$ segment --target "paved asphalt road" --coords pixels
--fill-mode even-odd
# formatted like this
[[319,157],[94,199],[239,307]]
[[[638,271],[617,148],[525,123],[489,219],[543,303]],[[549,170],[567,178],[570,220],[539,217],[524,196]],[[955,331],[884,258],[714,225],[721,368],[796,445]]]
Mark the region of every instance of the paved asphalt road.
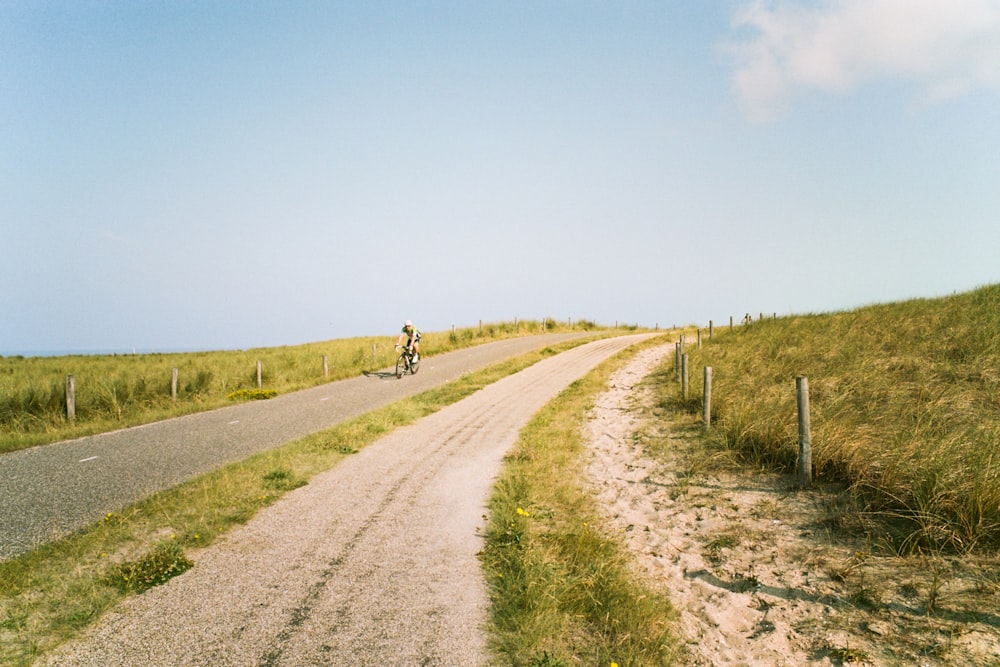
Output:
[[10,558],[69,533],[148,496],[223,465],[323,429],[395,401],[439,385],[508,358],[583,334],[553,334],[510,339],[422,359],[419,374],[398,379],[386,373],[340,381],[262,401],[252,402],[109,433],[0,455],[0,559]]

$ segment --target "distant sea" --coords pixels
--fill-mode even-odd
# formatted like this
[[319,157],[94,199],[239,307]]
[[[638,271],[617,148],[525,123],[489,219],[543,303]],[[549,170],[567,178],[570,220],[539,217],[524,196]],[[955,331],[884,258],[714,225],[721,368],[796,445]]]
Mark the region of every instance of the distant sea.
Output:
[[192,352],[215,351],[207,348],[173,349],[171,350],[134,348],[136,349],[108,349],[86,350],[54,350],[0,351],[0,357],[46,357],[92,355],[117,355],[121,356],[128,355],[155,354],[188,353]]

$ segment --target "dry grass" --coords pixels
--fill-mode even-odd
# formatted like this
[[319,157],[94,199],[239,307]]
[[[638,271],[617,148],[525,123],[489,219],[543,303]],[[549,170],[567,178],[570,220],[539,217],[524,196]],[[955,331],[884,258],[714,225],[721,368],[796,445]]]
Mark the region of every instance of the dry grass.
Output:
[[699,415],[702,409],[702,367],[713,366],[712,438],[722,448],[733,451],[756,465],[791,470],[795,466],[798,439],[794,377],[801,375],[809,378],[814,469],[819,479],[847,481],[872,532],[901,552],[942,549],[963,552],[1000,545],[1000,286],[989,286],[966,294],[867,307],[851,312],[772,319],[717,333],[699,349],[688,344],[691,384],[688,401],[680,401],[673,386],[670,400]]

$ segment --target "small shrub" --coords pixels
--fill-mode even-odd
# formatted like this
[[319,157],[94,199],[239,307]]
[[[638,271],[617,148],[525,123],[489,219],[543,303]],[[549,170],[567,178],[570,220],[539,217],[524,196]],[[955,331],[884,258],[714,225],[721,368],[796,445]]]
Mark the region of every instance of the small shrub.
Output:
[[554,656],[549,655],[545,650],[541,655],[535,656],[531,663],[531,667],[565,667],[566,663]]
[[285,468],[280,468],[267,473],[264,477],[264,483],[267,488],[277,491],[289,491],[304,485],[308,482],[295,476],[293,472]]
[[227,395],[227,399],[231,401],[250,400],[264,400],[272,398],[277,395],[277,391],[268,389],[241,389]]
[[191,568],[194,564],[185,555],[177,542],[170,541],[161,543],[149,554],[135,561],[130,561],[117,565],[105,579],[105,583],[125,593],[140,593],[161,584]]

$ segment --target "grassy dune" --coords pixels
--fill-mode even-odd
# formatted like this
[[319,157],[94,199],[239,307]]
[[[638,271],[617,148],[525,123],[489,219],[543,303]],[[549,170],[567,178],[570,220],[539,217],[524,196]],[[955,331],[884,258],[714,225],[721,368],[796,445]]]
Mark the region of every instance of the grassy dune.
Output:
[[711,437],[717,445],[761,466],[794,469],[798,443],[795,377],[803,374],[809,380],[814,469],[817,479],[845,482],[857,503],[858,512],[874,535],[902,552],[930,549],[965,551],[1000,547],[1000,288],[1000,284],[940,299],[919,299],[838,313],[767,319],[730,330],[717,331],[710,342],[703,336],[702,349],[688,343],[690,386],[686,402],[673,389],[674,397],[694,414],[702,414],[702,368],[713,367]]

